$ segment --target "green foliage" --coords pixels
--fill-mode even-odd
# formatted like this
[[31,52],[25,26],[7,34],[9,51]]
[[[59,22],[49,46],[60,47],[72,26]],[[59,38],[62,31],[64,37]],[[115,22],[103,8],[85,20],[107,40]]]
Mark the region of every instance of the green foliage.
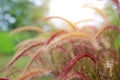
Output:
[[13,49],[15,45],[13,41],[11,36],[8,35],[8,32],[0,32],[0,55],[1,53],[4,54],[8,54],[9,55],[14,53],[14,50]]
[[[104,9],[104,10],[106,13],[110,21],[111,25],[113,25],[119,27],[120,27],[120,21],[119,14],[118,16],[116,9],[114,4],[113,6],[113,4],[110,0],[106,5]],[[108,3],[109,3],[109,4],[108,5]]]
[[120,34],[118,37],[114,39],[114,46],[117,51],[120,47]]
[[0,3],[1,14],[0,15],[1,20],[0,21],[1,24],[0,25],[1,29],[6,29],[4,30],[9,29],[7,30],[12,29],[13,29],[17,27],[28,25],[39,25],[38,22],[40,18],[46,16],[48,10],[47,3],[48,5],[48,0],[44,0],[40,2],[42,3],[39,5],[35,5],[32,1],[28,0],[1,0]]

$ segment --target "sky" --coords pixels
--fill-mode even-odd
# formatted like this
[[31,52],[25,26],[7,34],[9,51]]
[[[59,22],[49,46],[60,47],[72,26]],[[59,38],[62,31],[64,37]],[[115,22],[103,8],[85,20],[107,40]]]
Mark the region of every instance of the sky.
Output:
[[[94,23],[93,21],[87,23],[93,25],[99,24],[104,20],[97,14],[96,13],[93,9],[92,11],[92,9],[83,7],[83,5],[87,4],[88,5],[92,5],[100,9],[103,9],[105,4],[107,1],[108,0],[51,0],[49,6],[50,11],[49,9],[49,15],[47,16],[57,16],[62,17],[69,20],[73,22],[76,22],[80,20],[89,19],[94,19]],[[61,24],[60,22],[56,20],[52,20],[53,23],[57,24]]]

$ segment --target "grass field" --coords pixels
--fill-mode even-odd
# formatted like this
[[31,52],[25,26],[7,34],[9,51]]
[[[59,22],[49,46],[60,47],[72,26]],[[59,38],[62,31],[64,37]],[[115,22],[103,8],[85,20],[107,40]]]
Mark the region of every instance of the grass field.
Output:
[[[6,67],[6,66],[12,57],[13,56],[1,55],[0,56],[0,70],[1,70]],[[19,59],[15,65],[16,68],[20,68],[20,69],[24,68],[25,64],[27,63],[28,59],[27,57],[24,57],[20,59],[20,61]],[[5,74],[4,70],[0,72],[0,78],[6,77],[5,76]]]
[[[13,56],[12,55],[10,56],[4,55],[0,55],[0,70],[6,67],[6,66]],[[23,69],[28,61],[29,60],[28,57],[22,57],[21,59],[16,62],[18,63],[15,63],[15,67],[19,69]],[[3,70],[4,71],[0,71],[0,78],[5,78],[5,71]],[[50,80],[49,77],[44,77],[40,80]],[[12,80],[16,80],[14,76]],[[35,79],[38,80],[40,79]],[[16,75],[16,74],[15,73],[15,75]]]

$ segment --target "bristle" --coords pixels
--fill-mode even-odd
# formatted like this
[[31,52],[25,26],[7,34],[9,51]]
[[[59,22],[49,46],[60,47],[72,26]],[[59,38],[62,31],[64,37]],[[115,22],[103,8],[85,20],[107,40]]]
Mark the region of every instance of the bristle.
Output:
[[15,54],[15,55],[11,60],[7,66],[7,68],[11,67],[13,64],[14,62],[15,64],[15,60],[16,61],[22,56],[26,54],[26,52],[34,47],[39,46],[44,44],[44,42],[39,42],[41,43],[34,44],[26,48],[20,52],[21,53]]
[[97,61],[95,57],[94,58],[93,54],[87,53],[82,53],[78,55],[69,62],[65,67],[58,77],[57,80],[60,80],[70,72],[73,67],[74,67],[78,60],[82,59],[84,57],[88,57],[92,60],[93,60],[94,63],[98,62]]
[[92,19],[84,19],[86,20],[81,20],[74,23],[77,25],[81,23],[92,21],[94,20]]
[[73,29],[75,31],[77,31],[77,29],[75,25],[71,22],[66,19],[62,18],[63,17],[53,16],[48,16],[50,17],[46,17],[42,19],[41,20],[41,21],[45,21],[51,19],[56,19],[54,18],[59,19],[60,19],[68,23],[70,26],[67,26]]
[[104,34],[104,32],[109,30],[113,30],[119,33],[120,33],[120,29],[118,27],[114,26],[107,26],[103,28],[96,34],[96,39],[99,39],[100,35],[102,35],[103,32]]
[[29,26],[25,26],[18,28],[13,30],[13,31],[10,32],[10,35],[12,35],[19,32],[26,31],[33,31],[42,32],[46,32],[44,31],[39,27],[31,26],[33,27]]
[[90,36],[88,35],[90,34],[80,33],[74,32],[73,34],[72,32],[69,34],[67,34],[55,40],[50,44],[49,43],[48,48],[61,41],[68,40],[70,38],[74,38],[75,37],[80,38],[84,38],[90,41],[94,41],[94,39]]
[[36,38],[35,39],[31,39],[25,40],[17,44],[14,49],[18,51],[20,51],[25,48],[29,46],[30,46],[30,44],[31,42],[31,45],[37,43],[41,42],[43,40]]
[[[114,67],[112,67],[112,70],[114,70],[114,73],[110,72],[110,76],[112,73],[111,79],[110,77],[105,75],[106,79],[117,80],[116,76],[119,76],[120,71],[119,70],[119,58],[120,60],[119,53],[120,49],[115,49],[112,42],[109,41],[110,37],[110,34],[102,35],[105,31],[109,30],[113,30],[116,32],[120,33],[120,29],[118,27],[114,26],[110,26],[109,21],[106,15],[104,12],[97,8],[93,6],[90,6],[86,5],[83,7],[87,7],[93,9],[101,16],[102,16],[105,21],[106,24],[100,29],[95,28],[97,27],[92,27],[88,25],[86,27],[79,29],[75,26],[78,26],[76,25],[82,22],[93,21],[92,19],[88,19],[79,21],[75,23],[73,23],[61,17],[55,16],[47,17],[40,20],[44,21],[55,18],[60,19],[68,23],[70,25],[66,25],[72,29],[72,31],[60,30],[59,30],[52,32],[45,32],[50,36],[47,38],[43,36],[39,36],[38,34],[37,38],[27,40],[22,42],[18,45],[16,49],[17,51],[15,55],[10,61],[6,68],[2,70],[1,71],[1,72],[5,70],[7,74],[6,75],[11,78],[13,76],[18,80],[28,80],[28,79],[32,80],[35,78],[39,78],[39,80],[41,80],[41,76],[46,75],[50,75],[52,74],[56,80],[68,80],[72,79],[77,78],[81,80],[97,80],[102,79],[104,75],[100,75],[102,74],[100,73],[105,74],[106,72],[102,70],[104,70],[104,66],[103,66],[105,62],[113,60],[114,64]],[[20,70],[12,68],[16,66],[14,64],[19,58],[20,60],[22,56],[26,56],[30,58],[28,62],[25,67],[24,69],[22,66],[22,70],[19,72],[16,71]],[[23,27],[12,31],[11,34],[14,34],[18,32],[30,30],[31,31],[44,32],[41,28],[37,27]],[[20,74],[18,77],[16,73]],[[6,78],[0,78],[4,80]],[[85,57],[89,58],[91,59],[85,59],[87,58]],[[81,61],[79,60],[84,59]]]
[[47,45],[55,38],[60,35],[67,33],[67,31],[61,30],[59,31],[58,31],[52,34],[50,38],[48,39],[46,43]]
[[73,72],[69,73],[66,77],[65,76],[63,80],[71,80],[73,78],[77,78],[83,80],[88,80],[86,76],[85,75],[85,74],[78,72]]
[[9,80],[11,79],[5,78],[0,78],[0,80]]
[[26,80],[28,78],[34,77],[39,75],[40,76],[45,75],[49,75],[50,71],[49,69],[37,69],[39,70],[36,69],[31,72],[28,72],[18,78],[17,80]]
[[93,9],[102,17],[103,17],[104,21],[105,19],[105,24],[106,26],[109,25],[109,21],[107,15],[101,10],[94,6],[85,4],[83,7],[85,7]]
[[25,68],[26,69],[24,69],[22,74],[24,74],[30,67],[33,62],[33,61],[37,60],[38,55],[39,57],[40,62],[41,61],[43,67],[45,64],[46,64],[42,58],[40,54],[42,54],[43,53],[41,49],[39,49],[32,57],[27,64]]

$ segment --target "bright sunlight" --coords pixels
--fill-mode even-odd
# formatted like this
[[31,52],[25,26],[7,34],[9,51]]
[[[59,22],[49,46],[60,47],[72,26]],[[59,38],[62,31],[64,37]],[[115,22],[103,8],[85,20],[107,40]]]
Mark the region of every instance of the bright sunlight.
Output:
[[[89,24],[93,25],[100,24],[103,20],[100,16],[96,14],[94,10],[87,8],[83,7],[85,4],[90,5],[92,5],[100,9],[103,9],[105,4],[107,1],[108,0],[51,0],[49,7],[50,5],[50,9],[49,16],[59,16],[67,19],[71,21],[76,21],[88,19],[94,19],[93,23],[92,21],[87,24]],[[55,21],[57,20],[52,21],[55,22]],[[56,22],[58,23],[57,25],[60,23]]]

